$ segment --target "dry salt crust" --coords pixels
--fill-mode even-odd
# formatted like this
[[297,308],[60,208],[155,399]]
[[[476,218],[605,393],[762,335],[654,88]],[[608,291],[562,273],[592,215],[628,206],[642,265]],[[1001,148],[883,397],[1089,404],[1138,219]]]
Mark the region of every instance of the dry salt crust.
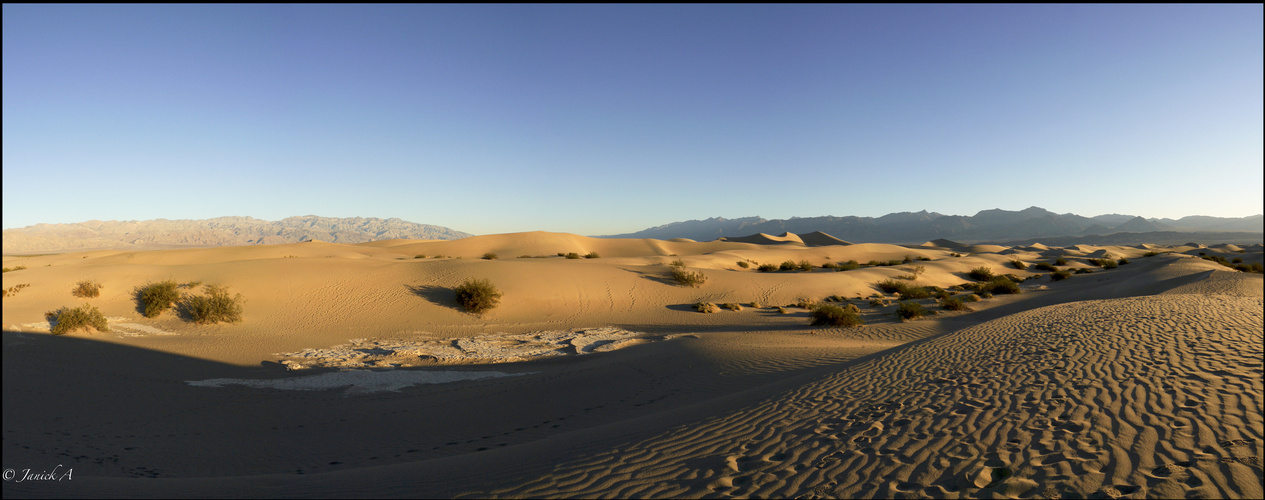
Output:
[[538,372],[510,373],[491,371],[472,372],[456,371],[431,372],[427,371],[388,371],[348,370],[293,378],[267,380],[222,378],[197,381],[186,381],[190,386],[207,387],[221,387],[229,385],[237,385],[261,389],[317,391],[346,387],[345,395],[357,395],[388,391],[397,393],[400,389],[420,384],[437,384],[461,381],[516,376],[533,374]]
[[[178,335],[178,334],[147,325],[132,323],[125,323],[129,318],[119,317],[107,317],[107,323],[110,329],[109,333],[114,334],[117,338],[132,337],[138,337],[150,335]],[[49,332],[53,323],[47,322],[25,323],[9,326],[15,331]]]
[[498,363],[517,362],[556,356],[579,355],[610,351],[656,340],[665,340],[672,337],[646,337],[641,333],[610,327],[535,332],[523,334],[494,334],[468,338],[416,341],[352,339],[349,343],[326,349],[307,349],[297,352],[276,354],[282,357],[281,363],[291,370],[314,368],[392,368],[439,364],[470,363]]

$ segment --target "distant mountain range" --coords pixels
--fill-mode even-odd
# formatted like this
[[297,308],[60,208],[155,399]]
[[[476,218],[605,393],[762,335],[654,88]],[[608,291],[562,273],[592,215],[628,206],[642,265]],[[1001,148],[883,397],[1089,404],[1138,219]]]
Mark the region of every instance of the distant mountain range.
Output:
[[[1031,207],[1020,211],[984,210],[972,216],[946,215],[928,211],[892,213],[881,217],[830,216],[768,220],[760,217],[750,217],[734,219],[716,218],[671,223],[632,233],[603,236],[610,238],[651,238],[660,239],[687,238],[699,241],[710,241],[723,237],[732,238],[761,233],[770,234],[822,232],[839,239],[855,242],[898,243],[919,243],[939,238],[968,242],[1010,241],[1057,237],[1085,237],[1091,241],[1093,237],[1121,233],[1178,232],[1244,232],[1262,234],[1265,219],[1261,214],[1239,218],[1190,216],[1179,219],[1149,219],[1132,215],[1110,214],[1088,217],[1072,214],[1057,214],[1038,207]],[[1251,240],[1260,236],[1240,235]]]
[[413,223],[396,218],[333,218],[310,215],[269,221],[246,217],[223,217],[200,220],[94,221],[69,224],[40,224],[3,231],[3,254],[46,253],[101,249],[146,249],[295,243],[310,240],[319,240],[337,243],[357,243],[385,239],[432,239],[449,240],[467,237],[471,234],[440,226]]

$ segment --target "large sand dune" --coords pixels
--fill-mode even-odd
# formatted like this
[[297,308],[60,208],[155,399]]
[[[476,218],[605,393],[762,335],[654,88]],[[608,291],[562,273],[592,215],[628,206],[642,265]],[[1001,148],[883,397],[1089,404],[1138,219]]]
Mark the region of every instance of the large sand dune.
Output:
[[[143,252],[101,251],[4,259],[3,288],[29,284],[4,300],[4,467],[71,478],[4,482],[4,497],[304,496],[695,497],[1261,497],[1263,280],[1197,257],[1200,252],[1261,262],[1261,247],[966,246],[943,240],[912,247],[767,236],[759,242],[601,239],[538,231],[441,241],[393,240],[359,244],[312,243]],[[965,273],[981,265],[1022,278],[1042,273],[1030,265],[1062,257],[1091,272],[1053,283],[1048,275],[1025,281],[1020,295],[1001,295],[916,321],[896,321],[894,296],[874,306],[875,283],[925,269],[913,283],[948,288],[968,281]],[[136,310],[135,286],[165,279],[226,284],[246,299],[243,322],[199,327],[170,313],[148,320]],[[111,320],[111,331],[49,336],[45,311],[84,303],[95,305]],[[848,329],[809,326],[809,311],[788,304],[837,295],[860,307],[866,326]],[[489,278],[503,293],[501,305],[480,317],[461,311],[451,289],[468,278]],[[886,261],[906,259],[911,263],[843,271],[758,272],[752,263]],[[677,286],[669,277],[667,263],[677,260],[708,278],[700,288]],[[690,306],[698,301],[742,303],[743,310],[702,314]],[[84,300],[69,293],[84,278],[101,282],[102,296]],[[1085,261],[1107,254],[1133,261],[1116,269],[1102,270]],[[601,257],[569,260],[556,254],[575,252]],[[1031,264],[1023,271],[1009,265],[1014,258]]]

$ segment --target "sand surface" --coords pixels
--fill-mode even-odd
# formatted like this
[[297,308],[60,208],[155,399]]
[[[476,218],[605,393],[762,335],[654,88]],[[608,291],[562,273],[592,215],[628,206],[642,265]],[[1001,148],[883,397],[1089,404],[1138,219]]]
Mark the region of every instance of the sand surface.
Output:
[[[1262,393],[1262,279],[1198,258],[1199,252],[1261,263],[1261,246],[967,246],[939,240],[919,247],[864,243],[807,245],[797,234],[729,242],[595,239],[566,234],[535,232],[440,241],[394,240],[352,245],[323,243],[143,252],[102,251],[4,259],[3,288],[30,284],[3,300],[4,468],[45,478],[4,481],[4,497],[794,497],[798,498],[905,497],[1261,497]],[[925,268],[913,283],[951,288],[979,265],[1030,279],[1019,295],[1001,295],[915,321],[895,319],[896,296],[872,306],[876,282],[909,274],[915,264]],[[151,320],[139,314],[133,288],[164,279],[223,284],[246,299],[243,322],[200,327],[170,312]],[[110,319],[111,331],[51,336],[44,311],[85,303],[97,306]],[[808,310],[790,304],[838,296],[858,306],[867,325],[859,328],[810,327]],[[481,316],[457,307],[451,289],[467,278],[489,278],[503,293],[501,305]],[[758,273],[756,263],[902,260],[910,263],[844,271]],[[1056,282],[1030,265],[1060,257],[1091,272]],[[697,289],[673,284],[666,265],[676,259],[708,277]],[[83,300],[69,292],[83,278],[103,284],[101,297]],[[699,301],[742,304],[742,310],[700,314],[690,306]],[[1131,259],[1129,264],[1105,271],[1084,260],[1107,255]],[[600,254],[600,259],[565,259],[567,252]]]

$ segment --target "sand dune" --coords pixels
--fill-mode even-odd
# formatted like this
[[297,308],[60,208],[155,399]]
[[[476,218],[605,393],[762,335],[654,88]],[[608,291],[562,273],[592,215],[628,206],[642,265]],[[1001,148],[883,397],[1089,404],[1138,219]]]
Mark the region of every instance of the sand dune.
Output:
[[[35,472],[73,469],[73,481],[5,481],[4,497],[298,496],[415,497],[902,497],[1261,497],[1263,279],[1182,252],[1222,254],[1260,263],[1262,247],[968,246],[939,240],[912,247],[883,244],[818,244],[829,235],[757,235],[762,242],[602,239],[535,231],[443,241],[393,240],[351,245],[324,242],[148,252],[102,251],[4,259],[3,287],[29,284],[3,300],[5,467]],[[940,311],[933,298],[917,301],[941,313],[910,323],[895,319],[896,297],[879,292],[874,283],[909,275],[915,265],[924,268],[913,284],[953,288],[979,265],[1026,279],[1020,295],[1002,295],[969,304],[973,311]],[[243,322],[200,327],[169,313],[152,320],[139,315],[133,290],[144,282],[166,280],[225,284],[246,298]],[[96,306],[111,320],[112,331],[50,336],[44,311],[86,303]],[[810,326],[808,310],[791,304],[839,295],[860,308],[865,327],[849,329]],[[451,289],[468,278],[489,278],[503,293],[501,305],[480,317],[460,310]],[[1009,261],[1049,262],[1066,257],[1065,268],[1094,270],[1056,283],[1035,268],[1015,269]],[[676,259],[708,279],[697,289],[673,284],[666,265]],[[789,261],[819,266],[809,272],[758,272],[752,264]],[[834,272],[821,264],[901,260],[911,263]],[[102,283],[102,296],[84,300],[69,292],[83,278]],[[690,306],[699,301],[742,304],[742,310],[700,314]],[[1084,260],[1107,254],[1133,262],[1103,271]],[[569,252],[600,255],[589,260],[558,257]]]

